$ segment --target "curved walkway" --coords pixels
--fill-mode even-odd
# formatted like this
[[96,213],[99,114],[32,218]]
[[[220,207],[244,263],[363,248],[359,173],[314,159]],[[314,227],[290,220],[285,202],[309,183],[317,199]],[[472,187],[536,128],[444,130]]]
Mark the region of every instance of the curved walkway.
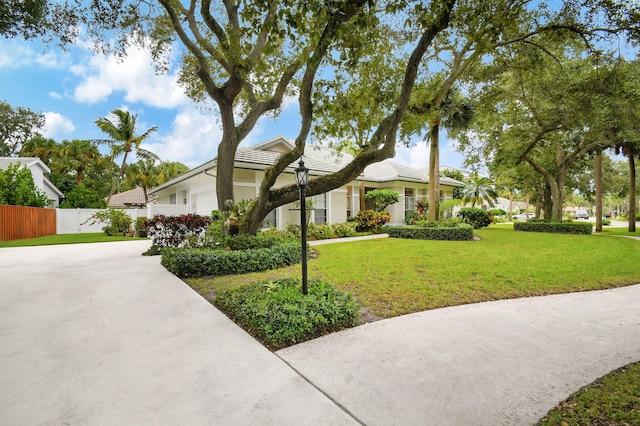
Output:
[[139,256],[150,244],[144,240],[131,242],[0,249],[0,424],[183,425],[334,425],[353,424],[524,425],[533,423],[572,392],[614,369],[640,359],[640,285],[604,291],[501,301],[429,311],[372,323],[272,353],[263,347],[159,264],[159,258]]

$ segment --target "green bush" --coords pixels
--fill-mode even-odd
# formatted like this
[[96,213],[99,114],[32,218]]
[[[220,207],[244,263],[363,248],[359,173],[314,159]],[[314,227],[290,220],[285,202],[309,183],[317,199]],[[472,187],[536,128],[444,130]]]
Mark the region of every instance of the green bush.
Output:
[[505,210],[501,209],[491,209],[489,212],[490,215],[495,216],[503,216],[507,214],[507,213]]
[[488,213],[485,210],[477,208],[463,208],[460,210],[460,214],[462,221],[471,225],[476,229],[484,228],[491,224],[491,220]]
[[368,191],[365,195],[365,199],[372,202],[374,206],[374,210],[377,212],[382,212],[388,205],[396,203],[399,201],[399,192],[389,189],[375,189]]
[[307,233],[307,237],[310,239],[319,240],[330,239],[335,237],[333,230],[330,225],[325,223],[320,225],[316,224],[312,222],[308,224]]
[[133,220],[127,213],[120,209],[109,208],[96,211],[85,223],[93,224],[98,223],[104,223],[107,225],[103,227],[103,232],[107,235],[111,236],[124,233],[130,231]]
[[264,248],[269,248],[283,243],[283,238],[276,235],[266,233],[259,233],[255,235],[247,234],[240,234],[226,237],[223,241],[221,245],[223,248],[227,248],[231,250],[244,250]]
[[337,223],[331,225],[334,235],[339,238],[347,237],[351,237],[356,235],[356,224],[353,222],[346,222],[342,223]]
[[514,223],[514,231],[537,232],[555,233],[568,234],[591,234],[593,231],[593,224],[581,222],[577,223],[571,222],[535,222],[530,221],[526,222],[518,222]]
[[602,225],[605,226],[607,226],[611,224],[611,221],[608,219],[603,219],[602,221]]
[[[219,276],[233,274],[241,274],[274,269],[295,264],[301,262],[301,247],[298,241],[293,240],[268,248],[263,248],[244,250],[233,250],[206,248],[193,248],[189,249],[169,247],[163,248],[161,252],[162,259],[161,264],[171,272],[181,278],[208,276]],[[311,254],[311,249],[306,251]]]
[[384,232],[388,233],[390,237],[398,238],[413,239],[438,240],[457,241],[466,241],[473,240],[473,231],[470,225],[461,224],[456,227],[423,227],[414,225],[400,226],[387,226],[383,227]]
[[301,291],[301,284],[299,279],[288,278],[274,281],[256,283],[231,290],[220,292],[214,301],[216,306],[244,329],[271,349],[275,350],[321,336],[339,330],[357,325],[359,307],[352,295],[343,293],[323,281],[309,280],[309,293],[305,297]]

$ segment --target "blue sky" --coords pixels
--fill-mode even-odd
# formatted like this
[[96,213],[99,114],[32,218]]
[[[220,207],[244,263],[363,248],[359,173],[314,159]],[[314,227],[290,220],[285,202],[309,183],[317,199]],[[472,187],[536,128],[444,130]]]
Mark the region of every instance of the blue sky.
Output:
[[[77,139],[102,139],[106,136],[93,124],[97,118],[108,116],[110,111],[119,108],[138,114],[137,129],[141,132],[155,125],[159,129],[148,139],[145,147],[158,155],[164,161],[179,161],[192,168],[215,157],[221,134],[217,111],[204,109],[189,99],[177,84],[176,60],[166,74],[156,75],[149,51],[135,48],[130,49],[126,58],[120,60],[112,56],[95,55],[85,46],[79,44],[64,52],[51,45],[47,48],[36,42],[0,39],[0,98],[14,107],[21,106],[43,114],[47,117],[43,135],[57,141]],[[290,99],[278,120],[262,118],[241,146],[250,146],[279,135],[292,139],[296,137],[299,127],[296,99]],[[398,146],[395,161],[415,167],[426,167],[428,163],[428,145],[423,141],[417,140],[411,148]],[[451,142],[442,133],[440,165],[459,168],[465,158],[454,150]]]

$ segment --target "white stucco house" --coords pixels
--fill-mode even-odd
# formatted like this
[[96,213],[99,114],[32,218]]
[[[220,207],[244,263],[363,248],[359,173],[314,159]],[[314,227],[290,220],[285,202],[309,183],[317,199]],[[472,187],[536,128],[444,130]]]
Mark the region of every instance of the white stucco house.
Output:
[[[318,224],[345,222],[349,216],[355,216],[360,209],[360,200],[368,190],[382,188],[396,190],[400,195],[400,202],[387,207],[392,219],[391,224],[403,224],[406,213],[415,210],[418,202],[426,202],[428,198],[428,169],[408,167],[389,160],[385,160],[368,166],[357,179],[335,190],[313,197],[313,208],[310,220]],[[216,196],[216,160],[213,159],[166,183],[150,190],[149,194],[161,205],[171,204],[177,208],[176,212],[209,215],[211,211],[219,208]],[[283,137],[276,137],[260,144],[238,150],[235,161],[234,184],[235,201],[256,198],[266,168],[273,164],[282,153],[293,148],[293,143]],[[348,154],[338,154],[330,149],[307,146],[303,158],[306,167],[310,168],[310,178],[338,171],[353,158]],[[278,208],[271,212],[263,224],[265,228],[273,226],[284,228],[290,223],[299,224],[299,213],[292,203]],[[440,196],[442,201],[453,198],[453,188],[464,186],[462,182],[442,176]],[[294,161],[276,181],[276,187],[295,183],[294,170],[299,162]]]
[[10,164],[19,164],[22,166],[26,166],[31,172],[36,187],[45,192],[49,201],[48,207],[57,208],[64,195],[56,186],[51,183],[47,176],[51,171],[47,165],[42,162],[43,161],[36,157],[0,157],[0,169],[6,170]]

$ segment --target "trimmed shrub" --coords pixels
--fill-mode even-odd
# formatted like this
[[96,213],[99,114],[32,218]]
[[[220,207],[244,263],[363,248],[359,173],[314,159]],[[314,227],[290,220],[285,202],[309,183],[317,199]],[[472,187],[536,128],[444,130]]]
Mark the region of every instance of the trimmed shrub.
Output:
[[533,222],[530,221],[526,222],[518,222],[514,223],[514,231],[535,232],[558,233],[565,234],[591,234],[593,231],[593,223],[575,222]]
[[476,229],[484,228],[491,224],[491,220],[488,213],[485,210],[477,208],[463,208],[460,210],[460,214],[462,221],[471,225]]
[[422,227],[413,225],[401,226],[386,226],[383,228],[384,232],[388,233],[390,237],[398,238],[413,239],[438,240],[457,241],[466,241],[473,240],[473,231],[470,225],[461,224],[456,227]]
[[490,215],[495,216],[502,216],[507,215],[507,212],[505,210],[501,209],[491,209],[489,212]]
[[240,234],[226,237],[220,247],[232,250],[244,250],[274,247],[283,243],[285,238],[276,235],[261,233],[255,235],[247,234]]
[[611,221],[608,219],[603,219],[602,221],[602,225],[605,226],[607,226],[611,224]]
[[[229,250],[205,248],[195,248],[189,249],[169,247],[163,248],[161,252],[162,259],[161,264],[168,270],[181,278],[186,278],[206,276],[219,276],[233,274],[241,274],[274,269],[295,264],[301,262],[301,247],[298,241],[294,240],[271,247],[245,250]],[[311,254],[311,249],[306,251]]]
[[211,219],[206,216],[201,216],[192,214],[187,215],[171,216],[157,215],[147,223],[147,234],[152,240],[152,244],[162,247],[182,247],[185,243],[187,236],[194,236],[198,238],[204,237],[206,229],[211,223]]
[[308,295],[304,296],[301,291],[300,279],[288,278],[275,281],[261,282],[226,291],[220,292],[214,300],[214,305],[248,332],[271,349],[275,350],[357,325],[359,307],[352,295],[341,292],[329,284],[319,280],[309,280]]

